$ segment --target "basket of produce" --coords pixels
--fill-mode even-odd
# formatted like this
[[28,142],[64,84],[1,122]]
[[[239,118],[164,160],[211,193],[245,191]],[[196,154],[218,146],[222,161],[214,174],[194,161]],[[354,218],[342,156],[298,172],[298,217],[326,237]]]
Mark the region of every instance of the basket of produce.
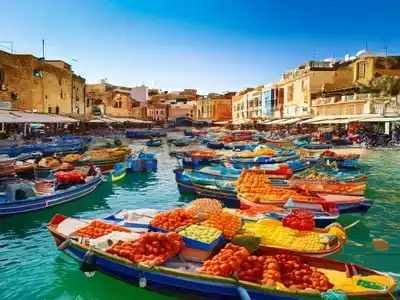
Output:
[[186,247],[208,251],[212,251],[219,243],[223,243],[224,240],[222,236],[222,231],[209,226],[197,225],[190,225],[176,231],[182,236],[185,243]]
[[174,231],[179,228],[185,226],[192,224],[197,224],[198,222],[195,217],[193,211],[185,209],[180,208],[174,209],[170,211],[160,213],[156,215],[150,223],[150,230],[154,231],[165,232]]

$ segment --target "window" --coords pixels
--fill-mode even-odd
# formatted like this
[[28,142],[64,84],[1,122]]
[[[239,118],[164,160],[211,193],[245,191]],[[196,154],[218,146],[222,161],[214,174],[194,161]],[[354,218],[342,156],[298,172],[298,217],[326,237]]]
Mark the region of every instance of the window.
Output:
[[56,107],[56,114],[59,114],[60,109],[58,105]]
[[0,85],[2,85],[3,84],[5,79],[4,78],[4,69],[0,68]]
[[118,108],[121,108],[122,106],[122,101],[119,101],[118,104]]
[[90,105],[90,100],[91,99],[87,98],[86,103],[86,107],[89,107]]
[[162,109],[160,112],[161,115],[164,115],[164,111]]
[[61,88],[60,93],[60,99],[63,99],[63,90]]
[[58,79],[59,85],[62,85],[62,80],[60,76]]
[[52,107],[48,107],[48,113],[51,114],[52,112]]
[[367,63],[365,62],[359,62],[357,65],[357,75],[356,79],[358,80],[361,79],[365,79],[366,75],[366,71]]
[[76,101],[79,101],[79,96],[76,96]]
[[301,85],[301,89],[303,93],[305,89],[305,87],[304,80],[302,80]]

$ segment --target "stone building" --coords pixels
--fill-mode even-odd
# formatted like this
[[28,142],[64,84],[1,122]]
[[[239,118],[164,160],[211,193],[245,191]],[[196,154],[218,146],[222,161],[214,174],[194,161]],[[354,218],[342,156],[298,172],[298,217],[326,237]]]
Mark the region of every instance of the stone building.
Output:
[[[76,113],[85,114],[85,108],[83,104],[85,91],[85,79],[73,73],[70,65],[60,60],[43,60],[29,54],[12,54],[4,51],[0,51],[0,97],[1,107],[6,108],[20,109],[46,113],[67,114]],[[78,90],[73,90],[75,86]]]

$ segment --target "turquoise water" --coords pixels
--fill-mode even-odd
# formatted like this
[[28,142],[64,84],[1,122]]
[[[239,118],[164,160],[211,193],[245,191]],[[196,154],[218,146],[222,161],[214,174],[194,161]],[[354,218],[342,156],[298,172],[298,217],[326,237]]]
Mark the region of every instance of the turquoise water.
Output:
[[[61,213],[68,216],[95,217],[112,213],[121,208],[131,208],[146,207],[166,209],[189,202],[193,197],[180,195],[177,189],[172,171],[177,163],[175,158],[168,156],[169,146],[165,145],[161,148],[149,150],[158,153],[159,164],[156,172],[149,174],[130,173],[122,180],[113,184],[109,182],[102,185],[89,196],[61,206],[39,212],[16,216],[0,220],[0,299],[105,299],[174,299],[171,297],[154,293],[132,286],[98,273],[92,278],[87,278],[79,269],[78,263],[56,249],[53,239],[44,227],[54,214]],[[349,231],[349,242],[340,254],[335,254],[332,258],[356,263],[385,272],[400,273],[400,237],[398,229],[400,222],[400,210],[398,205],[400,197],[400,172],[400,151],[392,150],[370,150],[361,160],[362,168],[370,173],[367,196],[375,200],[375,204],[365,216],[355,215],[343,216],[340,220],[343,225],[348,225],[360,219],[360,223]],[[371,243],[373,237],[386,239],[391,246],[388,251],[382,252],[375,250]],[[140,144],[134,146],[140,148]]]

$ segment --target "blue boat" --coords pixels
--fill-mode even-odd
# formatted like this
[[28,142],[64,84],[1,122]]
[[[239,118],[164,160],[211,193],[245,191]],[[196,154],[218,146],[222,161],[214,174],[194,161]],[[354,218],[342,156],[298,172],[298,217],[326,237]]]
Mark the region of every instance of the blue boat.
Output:
[[111,180],[114,181],[112,182],[117,181],[125,177],[126,173],[127,167],[125,162],[120,162],[122,163],[117,163],[114,167],[114,168],[111,172]]
[[162,137],[167,136],[168,130],[169,129],[155,128],[153,129],[132,129],[126,130],[125,134],[127,138],[142,138],[158,137]]
[[[84,243],[77,237],[69,237],[60,230],[57,226],[67,219],[64,215],[55,215],[47,226],[59,250],[63,251],[68,255],[81,263],[81,271],[91,273],[97,271],[133,285],[139,285],[143,288],[165,292],[186,298],[232,300],[247,299],[262,300],[266,299],[289,300],[321,299],[321,293],[314,290],[288,289],[282,289],[269,285],[262,285],[230,277],[213,276],[199,273],[194,270],[203,265],[197,262],[183,261],[173,258],[162,265],[150,267],[142,263],[135,263],[131,261],[95,248]],[[367,292],[348,292],[345,296],[334,292],[326,293],[326,300],[330,294],[332,299],[342,298],[357,299],[374,299],[378,300],[389,299],[394,294],[398,294],[396,287],[396,280],[389,276],[354,264],[307,256],[302,256],[303,262],[313,267],[322,267],[351,280],[356,279],[351,277],[360,274],[365,276],[374,275],[386,276],[388,284],[382,289],[372,289]],[[264,247],[257,254],[262,255],[293,254],[291,250]]]
[[207,144],[207,148],[212,149],[214,149],[219,150],[224,149],[224,143],[220,142],[208,142]]
[[86,183],[73,186],[65,189],[53,191],[49,194],[38,195],[30,185],[26,183],[10,183],[7,187],[5,192],[0,197],[0,216],[6,216],[34,211],[48,208],[53,206],[58,205],[75,200],[89,194],[94,191],[99,184],[103,182],[101,175],[95,175],[92,180]]
[[359,167],[358,158],[338,158],[324,157],[324,159],[328,164],[335,163],[338,169],[358,169]]
[[143,153],[141,152],[136,155],[130,155],[127,160],[127,168],[129,171],[138,172],[149,172],[153,171],[157,169],[158,162],[156,158],[156,154],[148,153]]
[[162,146],[162,140],[160,139],[151,139],[147,141],[146,144],[149,147],[158,147]]
[[[279,162],[281,162],[288,165],[290,169],[294,172],[299,172],[304,170],[307,169],[315,167],[319,165],[323,162],[323,160],[318,158],[309,158],[305,159],[297,159],[289,160],[281,159],[283,160]],[[249,162],[251,161],[245,162],[234,162],[230,161],[231,166],[236,169],[249,169],[255,167],[262,167],[263,165],[274,164],[277,162],[275,158],[272,158],[266,162]]]

